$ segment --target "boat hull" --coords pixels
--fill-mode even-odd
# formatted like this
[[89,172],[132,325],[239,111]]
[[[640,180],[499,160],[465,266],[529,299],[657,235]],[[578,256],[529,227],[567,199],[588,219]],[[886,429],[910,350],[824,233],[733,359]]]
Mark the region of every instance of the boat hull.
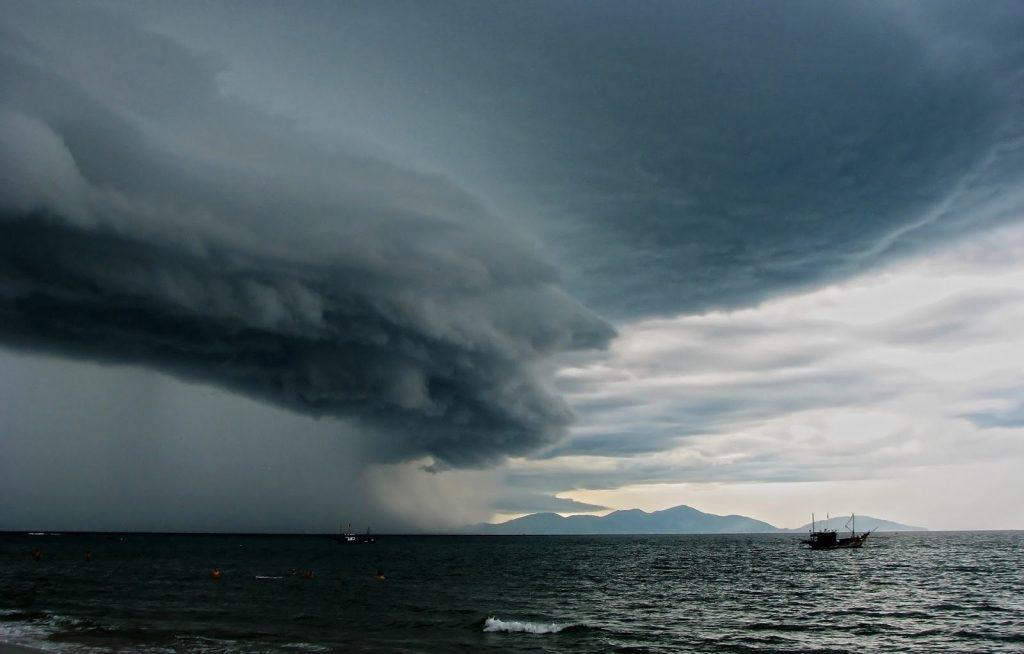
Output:
[[811,549],[816,550],[851,549],[861,548],[868,537],[870,533],[866,533],[861,535],[844,538],[814,538],[802,541],[806,545]]
[[370,535],[362,534],[344,534],[334,537],[334,540],[340,544],[370,544],[375,543],[375,537]]

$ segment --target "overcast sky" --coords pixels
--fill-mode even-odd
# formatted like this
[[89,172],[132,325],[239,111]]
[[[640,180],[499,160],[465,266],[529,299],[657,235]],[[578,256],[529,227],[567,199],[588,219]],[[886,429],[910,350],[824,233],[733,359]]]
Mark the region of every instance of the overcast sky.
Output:
[[348,521],[385,530],[438,529],[528,512],[684,505],[796,526],[811,512],[858,512],[938,529],[1024,528],[1024,334],[1024,9],[1017,3],[550,3],[5,3],[0,26],[0,492],[0,529],[88,529],[322,531]]

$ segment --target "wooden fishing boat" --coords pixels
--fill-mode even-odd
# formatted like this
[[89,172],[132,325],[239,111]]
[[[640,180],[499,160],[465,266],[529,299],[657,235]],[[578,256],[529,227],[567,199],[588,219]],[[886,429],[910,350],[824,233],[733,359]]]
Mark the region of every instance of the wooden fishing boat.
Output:
[[812,522],[808,538],[800,541],[811,549],[818,550],[861,548],[871,533],[870,531],[857,534],[855,530],[855,513],[847,524],[850,528],[850,536],[840,537],[837,530],[827,528],[820,530],[815,530],[815,521],[812,513]]

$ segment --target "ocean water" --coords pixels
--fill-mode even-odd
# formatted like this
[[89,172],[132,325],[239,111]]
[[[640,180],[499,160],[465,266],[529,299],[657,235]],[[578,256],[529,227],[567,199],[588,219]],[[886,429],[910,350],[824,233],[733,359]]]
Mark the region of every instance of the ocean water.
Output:
[[[1002,652],[1024,651],[1024,532],[874,534],[862,550],[807,551],[794,535],[538,537],[383,537],[373,545],[340,545],[326,537],[247,536],[91,535],[0,536],[0,639],[56,651],[197,652],[347,651],[392,652],[863,652],[867,651]],[[41,562],[29,555],[36,547],[44,552]],[[214,566],[223,572],[220,580],[210,578]]]

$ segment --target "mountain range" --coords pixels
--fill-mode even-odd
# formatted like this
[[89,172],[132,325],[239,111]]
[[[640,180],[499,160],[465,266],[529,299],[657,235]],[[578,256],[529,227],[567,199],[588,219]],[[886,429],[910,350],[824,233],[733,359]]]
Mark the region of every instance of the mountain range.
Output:
[[[722,534],[803,532],[810,528],[809,524],[796,529],[779,528],[765,522],[741,515],[719,515],[706,513],[685,505],[652,512],[635,509],[614,511],[604,516],[584,515],[562,516],[556,513],[535,513],[500,523],[482,523],[466,527],[462,533],[502,535],[642,534]],[[921,527],[911,526],[867,516],[856,516],[857,531],[926,531]],[[844,516],[816,523],[817,528],[844,530],[848,517]]]

